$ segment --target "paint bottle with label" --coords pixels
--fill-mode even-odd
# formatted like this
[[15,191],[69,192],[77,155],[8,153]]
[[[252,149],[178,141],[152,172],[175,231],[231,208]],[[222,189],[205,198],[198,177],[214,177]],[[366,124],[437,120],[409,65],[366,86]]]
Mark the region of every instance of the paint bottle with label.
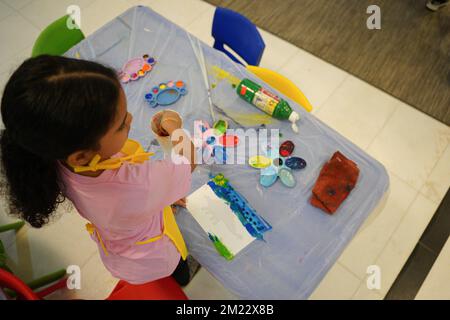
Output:
[[296,123],[300,118],[299,114],[292,109],[287,102],[276,95],[268,91],[258,84],[246,78],[237,85],[236,93],[243,99],[252,104],[261,110],[277,119],[288,120],[292,123],[292,128],[294,132],[299,132]]

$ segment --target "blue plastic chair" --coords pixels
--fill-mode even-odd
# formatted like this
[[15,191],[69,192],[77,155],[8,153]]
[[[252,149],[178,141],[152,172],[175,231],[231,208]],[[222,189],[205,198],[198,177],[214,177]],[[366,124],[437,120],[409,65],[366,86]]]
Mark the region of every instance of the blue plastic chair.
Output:
[[218,50],[223,52],[235,62],[242,64],[235,56],[225,49],[224,45],[226,45],[236,52],[247,64],[257,66],[259,66],[265,46],[264,42],[259,32],[254,24],[244,16],[231,10],[225,8],[217,7],[214,16],[212,28],[212,35],[215,40],[213,47]]

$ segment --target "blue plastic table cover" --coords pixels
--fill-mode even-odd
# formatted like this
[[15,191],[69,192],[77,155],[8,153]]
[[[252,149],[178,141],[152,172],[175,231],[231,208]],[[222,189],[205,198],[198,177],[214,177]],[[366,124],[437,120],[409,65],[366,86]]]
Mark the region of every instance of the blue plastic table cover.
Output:
[[[290,139],[295,143],[294,155],[304,158],[308,164],[305,169],[294,172],[297,183],[296,188],[287,188],[278,182],[266,189],[259,184],[260,171],[245,164],[228,165],[204,164],[197,167],[193,175],[191,193],[207,182],[211,174],[224,173],[236,190],[241,193],[264,219],[274,228],[264,234],[265,241],[255,240],[229,261],[219,255],[207,235],[186,209],[180,210],[176,217],[191,255],[233,294],[244,299],[306,299],[315,289],[363,223],[387,192],[389,181],[387,173],[383,166],[359,148],[277,91],[266,85],[264,86],[283,97],[301,116],[298,134],[293,133],[289,122],[274,120],[265,127],[280,129],[280,142]],[[130,137],[140,141],[146,149],[157,152],[156,159],[163,155],[149,127],[151,116],[164,107],[151,108],[143,96],[156,85],[171,80],[183,80],[189,93],[167,108],[176,110],[183,116],[184,128],[193,133],[193,120],[205,120],[212,124],[213,117],[222,118],[228,114],[263,113],[239,97],[228,81],[218,79],[214,73],[208,71],[214,65],[240,79],[247,78],[265,84],[244,68],[232,61],[222,53],[208,46],[180,27],[146,7],[136,5],[108,23],[67,52],[66,56],[96,61],[118,70],[129,60],[147,53],[157,60],[153,70],[143,78],[123,84],[128,103],[128,109],[134,116]],[[311,191],[323,165],[337,149],[356,163],[361,171],[355,188],[334,215],[329,215],[310,205]],[[238,126],[248,128],[252,125],[233,122],[234,117],[229,116],[230,128]],[[208,95],[208,89],[213,103],[212,109]]]

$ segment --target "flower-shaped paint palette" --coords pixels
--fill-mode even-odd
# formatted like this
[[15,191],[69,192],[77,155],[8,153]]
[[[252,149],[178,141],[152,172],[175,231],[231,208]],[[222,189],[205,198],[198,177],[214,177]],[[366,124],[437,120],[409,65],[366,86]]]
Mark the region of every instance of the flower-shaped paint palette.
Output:
[[182,96],[187,94],[186,85],[183,81],[179,80],[177,81],[169,81],[166,83],[162,83],[157,86],[153,87],[150,92],[145,95],[145,98],[149,105],[154,108],[159,105],[164,106],[170,105],[176,102]]
[[198,147],[203,147],[203,152],[202,156],[204,161],[208,163],[211,159],[215,159],[216,164],[225,164],[227,156],[226,148],[236,147],[239,142],[239,137],[234,135],[227,135],[226,131],[228,127],[228,123],[224,120],[219,120],[211,127],[206,121],[195,121],[194,126],[195,126],[194,133],[194,144]]
[[306,161],[302,158],[290,156],[292,153],[295,147],[292,141],[287,140],[280,145],[279,149],[269,148],[267,156],[263,155],[257,155],[250,158],[248,163],[254,168],[261,169],[260,184],[266,187],[273,185],[279,177],[282,183],[286,186],[291,188],[295,187],[296,183],[295,176],[292,174],[292,170],[298,170],[306,167]]
[[137,80],[142,77],[147,73],[151,71],[153,67],[156,62],[154,58],[149,56],[148,54],[144,54],[141,58],[135,58],[127,62],[122,68],[119,72],[119,78],[122,83],[127,83],[131,81]]

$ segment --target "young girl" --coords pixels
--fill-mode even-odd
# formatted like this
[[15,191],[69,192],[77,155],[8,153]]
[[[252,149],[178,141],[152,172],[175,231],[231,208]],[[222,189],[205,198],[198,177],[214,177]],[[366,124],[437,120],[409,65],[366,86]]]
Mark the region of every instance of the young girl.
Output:
[[[9,209],[37,229],[46,224],[58,205],[67,197],[72,201],[80,214],[91,223],[86,226],[92,237],[97,243],[103,263],[113,276],[133,284],[140,284],[171,275],[182,285],[187,285],[191,276],[186,261],[187,250],[170,208],[171,204],[186,196],[191,186],[191,172],[195,167],[193,159],[186,153],[190,164],[174,164],[170,159],[159,161],[150,160],[139,144],[128,139],[132,116],[127,111],[127,100],[114,70],[93,62],[54,56],[39,56],[25,61],[12,75],[5,87],[1,103],[1,114],[5,127],[1,135],[1,156],[3,171],[6,178]],[[175,113],[166,111],[156,122],[159,132],[170,135],[181,126],[181,120]]]

